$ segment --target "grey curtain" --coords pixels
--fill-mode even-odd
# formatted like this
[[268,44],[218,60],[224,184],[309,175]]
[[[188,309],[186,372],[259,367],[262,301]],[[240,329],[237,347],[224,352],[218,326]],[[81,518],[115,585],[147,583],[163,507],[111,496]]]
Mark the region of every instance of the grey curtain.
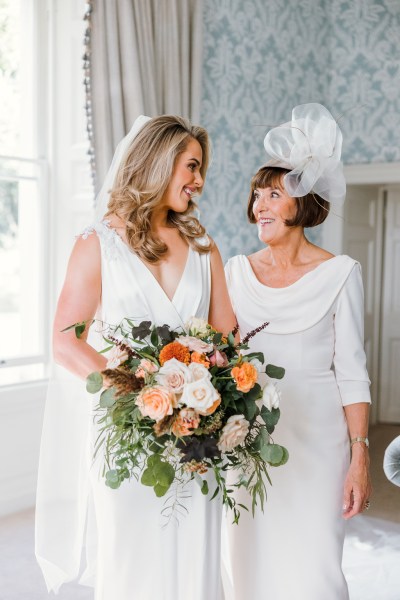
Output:
[[96,169],[96,186],[98,190],[111,162],[116,145],[127,132],[135,118],[141,114],[152,116],[164,114],[175,114],[186,117],[197,123],[200,112],[202,53],[202,0],[94,0],[91,20],[91,97],[93,121],[93,140]]

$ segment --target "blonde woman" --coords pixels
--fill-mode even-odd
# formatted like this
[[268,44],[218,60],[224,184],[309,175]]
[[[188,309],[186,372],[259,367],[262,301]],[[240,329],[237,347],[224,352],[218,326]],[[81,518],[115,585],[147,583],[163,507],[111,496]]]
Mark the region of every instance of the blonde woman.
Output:
[[[166,323],[173,328],[180,327],[192,316],[208,319],[218,330],[229,331],[233,321],[219,252],[195,215],[195,198],[202,192],[209,159],[209,143],[207,131],[173,115],[150,119],[140,118],[117,153],[105,184],[112,183],[111,194],[104,186],[100,198],[100,219],[85,231],[77,240],[70,259],[64,286],[58,304],[54,327],[54,352],[57,362],[80,379],[105,368],[107,357],[98,353],[99,343],[61,331],[70,324],[96,317],[107,323],[117,324],[125,317],[149,320],[158,325]],[[36,552],[50,589],[57,590],[62,582],[77,577],[84,532],[87,540],[89,564],[84,575],[85,581],[93,579],[97,600],[197,600],[221,598],[219,533],[221,505],[204,497],[196,484],[188,487],[190,497],[183,502],[189,514],[163,528],[161,514],[163,504],[150,489],[133,480],[127,481],[117,490],[108,489],[95,468],[90,468],[93,428],[90,412],[81,411],[86,398],[72,398],[57,398],[53,412],[50,404],[44,426],[39,483]],[[54,413],[68,406],[78,417],[75,424],[69,416],[72,444],[60,425],[60,435],[68,447],[57,447],[53,432],[60,420]],[[57,457],[62,453],[75,456],[76,472],[67,465],[63,475],[51,474],[51,465],[56,464],[58,473],[69,460]],[[97,567],[92,569],[93,556]]]

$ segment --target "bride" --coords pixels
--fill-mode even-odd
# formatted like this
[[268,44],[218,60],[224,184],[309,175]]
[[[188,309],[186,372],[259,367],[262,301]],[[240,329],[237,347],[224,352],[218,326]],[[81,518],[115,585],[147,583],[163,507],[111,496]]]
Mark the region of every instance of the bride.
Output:
[[133,480],[127,481],[117,490],[108,489],[91,461],[95,432],[89,399],[81,392],[85,382],[76,385],[77,379],[105,368],[107,357],[97,351],[101,348],[101,335],[87,332],[78,340],[73,331],[61,333],[68,325],[96,317],[109,324],[117,324],[125,317],[150,320],[157,325],[167,324],[173,328],[182,327],[191,316],[207,319],[216,329],[226,332],[231,329],[234,321],[226,288],[222,263],[218,250],[196,217],[194,198],[202,192],[209,159],[209,142],[207,132],[178,117],[163,116],[151,119],[140,117],[118,149],[100,195],[97,221],[78,238],[72,252],[54,323],[54,353],[56,361],[76,377],[49,394],[43,431],[37,500],[36,553],[49,589],[57,591],[61,584],[78,576],[82,545],[86,545],[87,567],[82,580],[94,583],[97,600],[197,600],[222,598],[220,574],[220,503],[202,495],[197,484],[189,485],[189,496],[185,501],[188,515],[163,528],[160,515],[163,505],[151,489]]

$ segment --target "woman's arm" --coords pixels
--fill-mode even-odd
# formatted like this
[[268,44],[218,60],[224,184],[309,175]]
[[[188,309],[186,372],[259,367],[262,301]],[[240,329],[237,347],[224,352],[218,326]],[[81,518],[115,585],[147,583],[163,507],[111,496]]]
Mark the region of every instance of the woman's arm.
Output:
[[106,364],[106,359],[87,343],[88,327],[79,340],[76,336],[74,329],[65,332],[61,331],[74,323],[93,319],[100,302],[101,294],[101,262],[99,241],[96,234],[91,234],[86,239],[80,238],[76,241],[69,261],[66,278],[58,303],[54,322],[53,335],[53,349],[55,361],[82,379],[92,372],[103,370]]
[[236,319],[231,304],[227,288],[224,270],[222,260],[216,245],[211,252],[211,294],[209,316],[209,322],[215,329],[226,334],[233,330],[236,324]]
[[[352,443],[351,454],[351,463],[345,480],[343,500],[343,515],[346,520],[363,511],[365,507],[365,503],[371,495],[372,489],[369,472],[369,455],[368,448],[364,442],[360,441]],[[369,404],[365,402],[361,403],[350,404],[344,407],[349,433],[350,439],[359,438],[367,438],[368,434]]]
[[[359,437],[366,438],[368,434],[368,423],[370,399],[368,374],[366,370],[366,358],[364,348],[364,304],[362,278],[359,265],[355,265],[340,293],[335,316],[335,351],[334,362],[336,378],[342,399],[350,440]],[[351,449],[351,460],[344,487],[343,496],[343,515],[345,519],[352,517],[361,512],[365,507],[365,501],[369,499],[371,492],[371,485],[369,471],[369,457],[367,445],[362,442],[356,442]]]

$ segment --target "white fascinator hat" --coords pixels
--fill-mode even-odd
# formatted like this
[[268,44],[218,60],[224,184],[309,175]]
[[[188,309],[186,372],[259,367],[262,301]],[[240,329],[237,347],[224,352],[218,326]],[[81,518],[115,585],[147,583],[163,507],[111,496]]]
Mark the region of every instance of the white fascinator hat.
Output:
[[267,162],[264,166],[280,167],[291,171],[284,176],[283,183],[288,194],[293,197],[302,197],[313,192],[332,204],[339,205],[343,204],[346,192],[346,186],[341,159],[342,134],[336,121],[331,114],[323,105],[316,103],[297,105],[292,112],[292,120],[270,130],[265,137],[264,144],[267,155]]

